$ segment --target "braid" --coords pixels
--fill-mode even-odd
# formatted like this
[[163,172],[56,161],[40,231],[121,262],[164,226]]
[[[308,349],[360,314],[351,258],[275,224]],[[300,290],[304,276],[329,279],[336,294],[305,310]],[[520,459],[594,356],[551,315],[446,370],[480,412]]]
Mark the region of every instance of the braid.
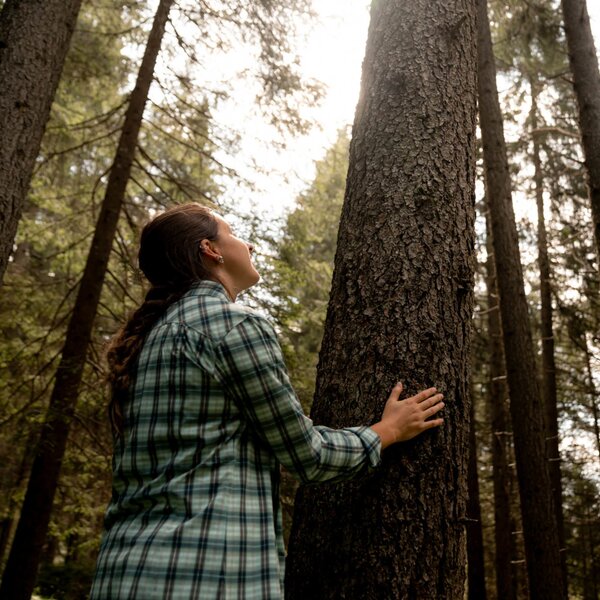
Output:
[[109,416],[113,432],[117,434],[122,434],[123,418],[122,407],[129,390],[135,363],[141,351],[145,338],[153,326],[165,313],[169,307],[176,302],[191,288],[191,282],[177,287],[155,286],[148,291],[142,304],[131,316],[127,322],[114,336],[107,350],[107,360],[109,368],[107,379],[111,390],[111,399],[109,405]]

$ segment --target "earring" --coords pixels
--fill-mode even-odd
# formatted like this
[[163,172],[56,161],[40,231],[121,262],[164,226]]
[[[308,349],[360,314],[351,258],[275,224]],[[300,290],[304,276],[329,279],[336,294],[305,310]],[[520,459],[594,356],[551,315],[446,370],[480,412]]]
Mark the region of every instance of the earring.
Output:
[[219,256],[217,259],[217,261],[218,263],[222,264],[224,263],[224,259],[223,256]]

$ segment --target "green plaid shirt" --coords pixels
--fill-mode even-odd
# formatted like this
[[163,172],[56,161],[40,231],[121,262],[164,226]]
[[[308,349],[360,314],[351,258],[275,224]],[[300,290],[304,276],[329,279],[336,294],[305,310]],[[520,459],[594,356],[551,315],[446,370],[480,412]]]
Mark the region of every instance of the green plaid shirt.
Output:
[[279,500],[279,463],[304,483],[349,479],[380,464],[380,437],[368,426],[336,430],[314,425],[304,414],[290,383],[275,332],[267,320],[252,310],[232,303],[220,283],[203,281],[170,308],[150,332],[140,355],[130,399],[124,407],[124,436],[116,442],[113,463],[113,496],[106,515],[105,527],[91,599],[138,599],[262,600],[283,598],[284,551]]

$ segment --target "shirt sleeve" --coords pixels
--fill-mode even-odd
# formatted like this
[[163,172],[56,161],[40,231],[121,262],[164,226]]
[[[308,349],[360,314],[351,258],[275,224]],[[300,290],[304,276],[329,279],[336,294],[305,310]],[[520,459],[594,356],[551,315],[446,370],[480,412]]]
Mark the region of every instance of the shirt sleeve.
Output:
[[268,445],[280,463],[303,483],[346,480],[364,474],[380,464],[381,442],[378,434],[366,426],[335,429],[315,425],[305,414],[291,385],[280,347],[274,329],[266,319],[258,315],[249,315],[229,332],[219,346],[220,362],[219,369],[222,383],[233,396],[244,418],[257,436]]

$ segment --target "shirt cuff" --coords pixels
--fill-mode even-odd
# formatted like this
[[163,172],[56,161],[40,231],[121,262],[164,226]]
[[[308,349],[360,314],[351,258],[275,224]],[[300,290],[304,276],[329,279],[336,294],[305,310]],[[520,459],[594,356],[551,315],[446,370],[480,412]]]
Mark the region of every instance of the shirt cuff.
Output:
[[381,464],[381,438],[371,427],[365,426],[353,427],[352,430],[360,439],[366,454],[369,470],[376,468]]

